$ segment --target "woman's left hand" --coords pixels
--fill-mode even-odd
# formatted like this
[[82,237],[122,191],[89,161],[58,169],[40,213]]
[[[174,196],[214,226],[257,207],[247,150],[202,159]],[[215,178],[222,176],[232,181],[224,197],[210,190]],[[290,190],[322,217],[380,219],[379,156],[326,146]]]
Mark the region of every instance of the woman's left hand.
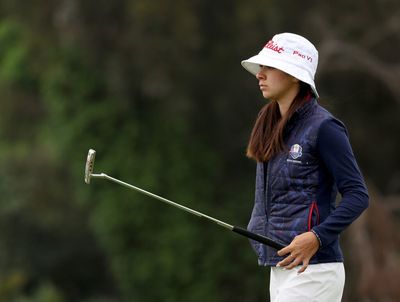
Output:
[[303,265],[297,273],[301,273],[305,271],[308,266],[310,260],[312,256],[316,253],[319,248],[319,242],[316,236],[313,232],[306,232],[302,234],[295,237],[290,244],[284,248],[278,251],[278,256],[283,256],[289,254],[288,256],[277,264],[278,267],[282,267],[285,269],[291,269],[301,264]]

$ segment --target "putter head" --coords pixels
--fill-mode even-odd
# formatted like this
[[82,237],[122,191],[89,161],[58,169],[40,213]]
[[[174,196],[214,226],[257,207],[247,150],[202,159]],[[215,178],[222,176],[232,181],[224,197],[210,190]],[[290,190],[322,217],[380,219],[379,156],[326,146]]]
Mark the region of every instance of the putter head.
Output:
[[85,167],[85,175],[84,179],[86,184],[90,184],[91,175],[92,175],[94,167],[94,163],[96,151],[92,149],[91,148],[88,152],[87,159]]

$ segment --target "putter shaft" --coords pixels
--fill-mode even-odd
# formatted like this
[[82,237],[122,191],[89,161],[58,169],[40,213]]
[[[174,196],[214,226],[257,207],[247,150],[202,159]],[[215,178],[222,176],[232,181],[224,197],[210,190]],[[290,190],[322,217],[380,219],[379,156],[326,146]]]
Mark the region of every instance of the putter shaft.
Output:
[[100,173],[102,174],[91,174],[91,177],[96,178],[101,178],[106,179],[121,185],[137,191],[146,195],[154,198],[185,211],[195,215],[199,217],[205,218],[214,222],[225,228],[232,230],[234,229],[234,226],[228,224],[224,222],[207,215],[179,204],[167,199],[160,196],[147,191],[135,186],[112,177],[104,173]]
[[246,229],[236,226],[231,225],[207,215],[179,204],[167,199],[120,180],[112,177],[104,173],[97,174],[93,174],[94,164],[95,157],[96,151],[91,148],[88,153],[85,169],[85,183],[90,184],[91,178],[100,178],[108,180],[151,197],[159,200],[165,203],[200,217],[204,218],[232,231],[261,243],[272,247],[279,250],[286,246],[267,237],[251,232]]

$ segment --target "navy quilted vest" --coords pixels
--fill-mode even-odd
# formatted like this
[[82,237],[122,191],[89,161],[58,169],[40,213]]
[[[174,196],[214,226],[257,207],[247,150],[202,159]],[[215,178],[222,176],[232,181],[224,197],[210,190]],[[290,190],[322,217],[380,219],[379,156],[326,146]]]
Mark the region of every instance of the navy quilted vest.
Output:
[[[315,225],[325,218],[320,216],[316,200],[316,196],[319,183],[319,177],[318,173],[320,162],[316,152],[317,137],[319,128],[323,121],[335,118],[313,99],[300,108],[289,121],[285,131],[284,139],[289,151],[279,154],[266,163],[257,163],[255,201],[251,218],[248,226],[249,230],[266,236],[285,244],[289,244],[295,236],[310,230]],[[260,265],[274,265],[283,259],[276,254],[276,250],[253,241],[250,242],[258,255]],[[331,244],[336,246],[332,249],[337,254],[333,257],[337,260],[343,259],[338,244],[338,239]],[[336,188],[332,187],[332,199],[326,203],[326,207],[335,207]],[[311,259],[310,263],[325,262],[318,253]]]

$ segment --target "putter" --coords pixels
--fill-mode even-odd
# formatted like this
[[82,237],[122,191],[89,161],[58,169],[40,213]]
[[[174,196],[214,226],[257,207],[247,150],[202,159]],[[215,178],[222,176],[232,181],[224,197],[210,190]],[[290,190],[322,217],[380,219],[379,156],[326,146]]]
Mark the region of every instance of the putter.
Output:
[[93,173],[94,167],[94,163],[96,151],[91,148],[88,153],[87,159],[85,167],[85,175],[84,179],[86,184],[90,184],[91,178],[100,178],[108,180],[151,197],[159,200],[170,205],[202,218],[204,218],[221,226],[234,232],[251,239],[279,250],[286,246],[269,238],[262,235],[251,232],[243,228],[236,226],[231,225],[202,213],[189,208],[147,191],[112,177],[104,173],[96,174]]

